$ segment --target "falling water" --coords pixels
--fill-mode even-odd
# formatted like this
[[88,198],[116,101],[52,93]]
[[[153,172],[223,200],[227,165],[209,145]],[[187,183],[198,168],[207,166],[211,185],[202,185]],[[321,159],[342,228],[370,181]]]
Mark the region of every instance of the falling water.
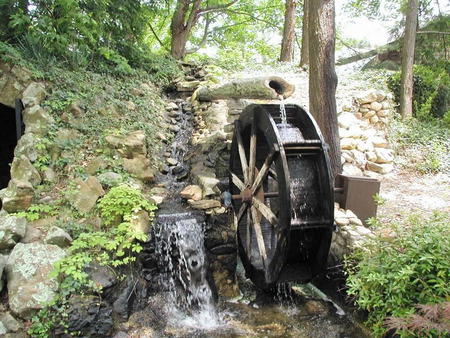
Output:
[[282,125],[286,125],[287,123],[287,118],[285,106],[284,99],[285,98],[281,95],[279,96],[280,100],[280,107],[281,123]]

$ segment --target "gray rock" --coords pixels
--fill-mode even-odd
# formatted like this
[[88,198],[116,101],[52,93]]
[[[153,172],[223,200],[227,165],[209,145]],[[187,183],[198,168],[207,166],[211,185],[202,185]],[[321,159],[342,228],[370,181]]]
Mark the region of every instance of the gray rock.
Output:
[[13,78],[12,77],[2,77],[2,79],[4,78],[4,83],[3,88],[0,92],[0,102],[7,106],[12,107],[16,106],[15,105],[14,100],[19,97],[20,94],[24,88],[20,82]]
[[120,155],[125,158],[133,158],[139,155],[147,155],[146,139],[145,132],[141,130],[127,134],[123,136],[117,135],[110,135],[105,138],[106,142],[119,152]]
[[14,151],[14,155],[17,157],[24,155],[32,162],[36,161],[36,160],[38,156],[38,151],[36,148],[36,144],[40,143],[40,139],[33,133],[29,132],[30,133],[26,133],[20,138]]
[[45,134],[49,125],[54,123],[54,119],[50,115],[45,109],[38,105],[36,105],[26,109],[23,112],[23,119],[26,126],[25,134],[31,132],[36,134],[41,135]]
[[120,174],[113,172],[108,172],[101,174],[97,177],[100,183],[107,186],[112,187],[116,186],[122,182],[123,180],[122,176]]
[[44,87],[43,83],[31,82],[22,94],[22,100],[25,107],[30,107],[34,105],[39,105],[43,101],[47,94]]
[[36,242],[38,241],[42,241],[44,237],[44,233],[39,229],[38,228],[31,225],[28,225],[27,230],[25,236],[19,241],[24,244]]
[[55,226],[52,226],[47,233],[43,243],[56,245],[61,248],[68,247],[72,243],[72,239],[70,235],[67,232],[60,228]]
[[40,243],[24,244],[18,243],[11,252],[6,267],[9,304],[12,312],[22,318],[28,319],[38,311],[43,308],[43,304],[52,300],[58,287],[58,284],[55,278],[50,278],[49,274],[53,269],[53,264],[66,256],[65,251],[54,245],[47,245]]
[[2,322],[9,332],[15,333],[16,332],[23,329],[24,327],[24,325],[15,318],[8,312],[7,312],[0,317],[0,321]]
[[144,182],[153,182],[155,179],[155,172],[151,164],[151,161],[143,155],[138,155],[132,158],[123,158],[122,161],[123,166],[126,171],[140,180]]
[[5,217],[0,217],[0,250],[10,249],[14,247],[19,241],[19,240],[25,236],[27,229],[28,223],[26,219],[13,216],[9,216]]
[[105,192],[96,177],[90,176],[84,181],[77,179],[77,190],[74,195],[74,198],[72,202],[74,207],[78,210],[82,212],[87,213],[91,211],[99,197],[104,195]]
[[8,333],[8,331],[4,324],[0,321],[0,335],[4,335]]
[[43,181],[38,171],[31,163],[29,159],[26,156],[22,155],[19,157],[15,157],[12,163],[11,170],[11,177],[14,179],[30,182],[34,187],[38,185]]
[[104,290],[109,288],[117,283],[117,279],[116,277],[110,268],[105,266],[101,266],[97,264],[91,264],[87,270],[88,273],[95,286],[100,288]]

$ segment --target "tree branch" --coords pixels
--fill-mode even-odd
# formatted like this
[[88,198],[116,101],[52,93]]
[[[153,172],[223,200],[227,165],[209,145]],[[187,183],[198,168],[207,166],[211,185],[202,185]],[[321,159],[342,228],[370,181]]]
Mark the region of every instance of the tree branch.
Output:
[[198,45],[197,47],[191,49],[186,51],[186,54],[191,54],[196,52],[200,49],[206,44],[208,36],[209,36],[210,32],[208,31],[211,20],[207,17],[205,25],[204,33],[202,39]]
[[220,11],[224,9],[228,8],[236,3],[239,0],[234,0],[226,4],[209,7],[205,8],[206,9],[201,9],[198,11],[198,15],[202,15],[206,13],[217,11]]
[[417,31],[416,34],[435,34],[450,35],[450,32],[446,32],[434,31]]
[[158,42],[160,43],[161,47],[163,47],[166,51],[170,52],[170,49],[165,46],[155,31],[150,22],[149,20],[148,23],[148,24],[151,31]]

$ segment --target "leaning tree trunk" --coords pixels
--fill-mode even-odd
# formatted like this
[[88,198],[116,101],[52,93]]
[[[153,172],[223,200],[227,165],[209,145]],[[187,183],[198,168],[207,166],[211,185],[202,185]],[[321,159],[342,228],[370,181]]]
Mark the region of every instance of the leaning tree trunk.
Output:
[[285,17],[283,35],[281,49],[280,61],[288,62],[292,61],[293,57],[293,53],[295,32],[296,20],[297,4],[295,0],[286,0],[285,8]]
[[309,1],[311,0],[304,0],[303,12],[302,25],[302,36],[301,51],[300,62],[299,66],[304,67],[309,64]]
[[418,0],[408,0],[408,5],[406,17],[406,22],[404,42],[402,52],[402,68],[400,94],[400,113],[403,119],[407,119],[413,117],[413,104],[412,100],[413,96],[413,68],[414,62],[415,40],[417,24],[418,6]]
[[335,57],[335,41],[334,0],[315,0],[310,2],[309,19],[309,59],[310,63],[309,78],[309,88],[310,112],[315,118],[323,135],[325,140],[330,145],[330,158],[332,174],[335,178],[341,171],[340,141],[338,131],[337,113],[335,95],[337,84],[337,78],[334,67]]

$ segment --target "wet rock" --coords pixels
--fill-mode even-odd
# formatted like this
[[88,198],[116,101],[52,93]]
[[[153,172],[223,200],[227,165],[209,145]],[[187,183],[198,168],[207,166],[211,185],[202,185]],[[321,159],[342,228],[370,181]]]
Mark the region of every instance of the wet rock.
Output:
[[27,157],[23,155],[19,157],[15,157],[12,163],[11,168],[11,177],[14,179],[30,182],[33,186],[37,186],[41,183],[42,179],[37,169],[35,168]]
[[27,230],[28,223],[26,219],[27,218],[11,216],[7,216],[5,217],[0,217],[0,250],[10,249],[14,247],[25,235]]
[[197,201],[201,200],[202,196],[202,188],[196,185],[188,185],[181,191],[180,195],[182,198],[189,199],[193,199],[191,200]]
[[90,212],[94,206],[99,197],[104,196],[105,192],[96,177],[90,176],[84,182],[80,179],[75,180],[77,184],[76,191],[74,194],[72,203],[75,208],[81,212],[86,213]]
[[176,159],[172,158],[168,158],[166,159],[167,163],[171,166],[174,166],[178,164],[178,161]]
[[47,245],[39,243],[26,244],[18,243],[11,252],[6,267],[9,303],[11,310],[15,314],[23,318],[28,319],[38,311],[43,308],[43,304],[52,300],[58,287],[58,284],[55,278],[50,278],[49,274],[53,269],[53,264],[67,255],[65,251],[54,245]]
[[149,199],[150,203],[152,203],[156,205],[159,205],[163,203],[165,199],[165,197],[164,196],[152,195]]
[[220,201],[214,200],[202,200],[196,201],[192,200],[188,200],[188,204],[189,204],[191,208],[196,209],[204,210],[209,209],[220,207],[221,205]]
[[179,165],[178,165],[173,168],[172,169],[172,173],[175,175],[179,174],[184,171],[184,170],[183,166]]
[[27,210],[31,203],[34,193],[34,189],[32,185],[27,181],[12,179],[9,183],[7,189],[3,192],[2,203],[4,210],[10,213]]
[[72,243],[72,239],[70,235],[67,232],[60,228],[55,226],[52,226],[48,231],[43,243],[57,245],[58,247],[63,248],[68,247]]

